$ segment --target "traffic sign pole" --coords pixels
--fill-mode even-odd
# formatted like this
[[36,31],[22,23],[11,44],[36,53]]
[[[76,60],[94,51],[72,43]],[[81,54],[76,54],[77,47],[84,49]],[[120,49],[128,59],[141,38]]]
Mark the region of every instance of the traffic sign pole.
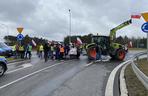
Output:
[[[147,61],[148,61],[148,22],[147,22],[143,24],[141,28],[143,32],[145,32],[147,34]],[[148,16],[148,15],[147,15]],[[147,18],[148,18],[148,17]]]
[[147,34],[147,62],[148,60],[148,32]]

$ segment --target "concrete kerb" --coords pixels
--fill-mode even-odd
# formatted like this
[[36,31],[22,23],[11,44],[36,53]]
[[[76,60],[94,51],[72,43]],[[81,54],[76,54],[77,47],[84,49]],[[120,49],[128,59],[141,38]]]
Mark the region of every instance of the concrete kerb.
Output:
[[126,85],[125,79],[124,75],[125,77],[124,73],[126,68],[130,63],[129,63],[125,65],[124,65],[122,69],[121,68],[120,77],[120,88],[121,96],[128,96],[128,93]]
[[131,60],[128,60],[120,64],[116,67],[114,68],[112,72],[111,72],[109,77],[107,83],[105,91],[105,96],[114,96],[113,91],[114,81],[117,71],[126,64],[131,62]]

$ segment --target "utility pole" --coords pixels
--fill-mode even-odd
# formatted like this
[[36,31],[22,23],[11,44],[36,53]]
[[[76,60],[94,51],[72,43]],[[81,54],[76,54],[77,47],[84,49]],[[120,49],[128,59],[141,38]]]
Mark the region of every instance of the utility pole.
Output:
[[71,42],[71,10],[69,8],[69,45]]

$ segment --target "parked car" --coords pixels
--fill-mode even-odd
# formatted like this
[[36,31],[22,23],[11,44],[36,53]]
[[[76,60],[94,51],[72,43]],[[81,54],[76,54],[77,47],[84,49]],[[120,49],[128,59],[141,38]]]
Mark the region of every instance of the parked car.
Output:
[[0,77],[6,72],[7,68],[7,61],[5,57],[1,56],[0,57]]
[[9,57],[13,55],[13,53],[12,48],[8,46],[4,43],[2,42],[0,42],[0,56],[2,56]]

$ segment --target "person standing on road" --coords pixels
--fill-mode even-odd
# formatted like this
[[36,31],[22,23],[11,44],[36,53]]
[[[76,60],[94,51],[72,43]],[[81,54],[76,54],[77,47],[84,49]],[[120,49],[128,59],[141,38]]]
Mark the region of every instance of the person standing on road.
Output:
[[63,59],[64,53],[64,48],[62,44],[60,47],[60,59],[63,60],[64,58]]
[[43,47],[44,51],[44,57],[46,63],[48,61],[48,57],[49,49],[48,43],[45,43]]
[[101,60],[101,55],[102,51],[101,53],[101,48],[99,44],[97,42],[96,46],[95,51],[96,49],[96,60]]
[[16,59],[17,57],[17,48],[16,50],[17,45],[16,44],[12,47],[13,53],[13,55]]
[[19,47],[19,51],[21,59],[24,59],[25,51],[25,49],[23,45],[20,45]]
[[56,58],[56,45],[54,43],[53,48],[54,48],[53,55],[53,60],[57,59]]
[[64,49],[65,59],[68,54],[70,50],[70,49],[69,45],[65,45]]
[[48,50],[49,48],[48,53],[48,58],[51,58],[51,44],[48,43]]
[[77,46],[77,59],[79,59],[81,51],[79,46]]
[[39,47],[39,58],[41,58],[42,60],[43,49],[44,51],[42,43]]
[[54,58],[54,53],[53,55],[54,50],[54,46],[55,45],[51,44],[50,51],[52,61]]
[[32,48],[31,44],[28,44],[26,50],[26,59],[29,54],[29,59],[31,59],[31,57],[32,53],[31,55]]
[[56,59],[60,59],[60,49],[58,44],[57,43],[55,50],[56,48],[55,53],[56,51],[56,57],[55,55]]

